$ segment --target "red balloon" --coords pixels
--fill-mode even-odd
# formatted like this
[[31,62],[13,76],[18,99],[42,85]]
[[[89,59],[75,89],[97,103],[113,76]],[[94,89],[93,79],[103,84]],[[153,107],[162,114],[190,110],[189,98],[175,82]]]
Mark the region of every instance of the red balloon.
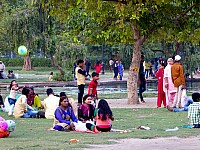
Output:
[[7,131],[5,132],[4,133],[4,137],[7,137],[11,134],[9,133],[11,132]]

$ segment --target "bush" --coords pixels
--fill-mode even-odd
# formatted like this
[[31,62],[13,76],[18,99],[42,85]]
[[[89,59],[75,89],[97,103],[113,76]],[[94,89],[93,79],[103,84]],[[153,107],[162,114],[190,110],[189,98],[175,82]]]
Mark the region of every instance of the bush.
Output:
[[60,74],[61,73],[55,73],[53,76],[53,80],[58,81],[66,81],[65,76]]
[[[4,63],[6,67],[14,67],[23,66],[24,62],[24,59],[22,58],[1,58],[0,60],[4,62],[2,63]],[[31,58],[33,68],[34,67],[52,67],[51,62],[51,60],[46,58]]]
[[61,75],[60,73],[55,73],[53,76],[53,80],[58,81],[72,81],[73,80],[73,76],[71,72],[72,71],[66,71],[65,75]]
[[32,58],[32,66],[35,67],[52,67],[51,63],[51,59],[43,58]]

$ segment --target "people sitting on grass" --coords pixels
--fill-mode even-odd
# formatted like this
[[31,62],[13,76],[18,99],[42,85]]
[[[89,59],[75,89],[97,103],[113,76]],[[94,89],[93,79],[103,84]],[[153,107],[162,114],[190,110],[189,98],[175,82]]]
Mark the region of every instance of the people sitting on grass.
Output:
[[186,102],[184,106],[185,107],[180,108],[172,107],[171,108],[168,104],[167,109],[170,111],[175,112],[179,112],[188,111],[189,106],[192,104],[194,103],[192,102],[196,102],[200,101],[198,100],[200,97],[198,97],[199,93],[193,93],[192,96],[192,100],[191,98],[187,98]]
[[200,128],[200,110],[199,112],[200,108],[200,93],[193,93],[192,97],[194,101],[193,104],[190,105],[188,109],[188,115],[189,125],[193,126],[193,128]]
[[25,118],[36,117],[36,116],[38,112],[37,111],[33,111],[35,110],[30,106],[27,103],[27,97],[29,93],[29,89],[27,88],[23,88],[22,90],[22,94],[17,100],[15,104],[14,110],[14,114],[15,118]]
[[13,71],[14,70],[8,70],[8,76],[7,74],[8,79],[15,79],[16,77]]
[[38,95],[34,92],[34,88],[32,87],[30,87],[29,90],[29,92],[27,100],[27,104],[37,109],[42,109],[43,107],[41,103],[41,100],[40,100]]
[[59,105],[59,102],[60,98],[56,96],[54,96],[53,90],[50,88],[48,88],[46,92],[48,97],[44,99],[44,103],[45,117],[48,119],[53,119],[54,117],[54,113],[56,109]]
[[87,96],[86,94],[83,98],[83,104],[79,106],[78,111],[78,119],[83,122],[89,121],[87,120],[93,121],[94,117],[94,115],[95,107],[92,105],[93,101],[92,103],[92,98],[91,96],[87,94]]
[[75,115],[71,105],[69,102],[68,98],[65,96],[61,96],[59,102],[59,107],[57,107],[57,110],[56,108],[54,115],[55,113],[53,128],[55,130],[62,131],[66,131],[66,132],[70,131],[74,131],[75,130],[75,126],[73,122],[78,122],[78,120]]
[[86,123],[86,125],[87,129],[88,129],[94,132],[107,132],[111,131],[112,126],[111,121],[111,120],[114,121],[113,113],[112,112],[106,100],[102,99],[101,99],[98,104],[98,105],[95,116],[95,120],[96,124],[94,125],[90,123]]
[[[75,101],[73,98],[68,98],[69,102],[71,105],[75,115],[77,118],[77,111],[78,111],[76,102]],[[60,92],[60,97],[65,96],[67,96],[65,92]]]

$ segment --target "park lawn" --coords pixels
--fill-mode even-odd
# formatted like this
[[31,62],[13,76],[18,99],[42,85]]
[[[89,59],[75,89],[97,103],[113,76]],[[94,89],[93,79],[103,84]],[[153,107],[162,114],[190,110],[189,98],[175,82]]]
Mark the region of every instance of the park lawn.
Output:
[[[58,73],[59,71],[52,67],[34,67],[33,70],[29,71],[26,71],[22,70],[22,67],[7,67],[6,70],[13,70],[15,74],[16,73],[20,74],[19,75],[19,78],[16,80],[19,82],[48,82],[48,77],[50,73],[51,72],[53,71],[54,73]],[[10,83],[12,79],[4,79],[0,81],[3,83]]]
[[[15,150],[20,149],[39,150],[53,150],[57,149],[59,150],[63,149],[67,150],[75,148],[81,148],[88,147],[93,144],[113,144],[112,139],[135,138],[153,138],[171,136],[178,136],[183,137],[194,136],[199,134],[199,129],[186,129],[181,126],[187,122],[187,112],[178,113],[174,113],[170,112],[163,108],[159,109],[147,108],[142,109],[113,109],[115,120],[113,123],[113,128],[115,129],[132,130],[132,132],[126,133],[113,132],[96,134],[82,133],[68,132],[48,131],[49,128],[52,127],[53,120],[41,119],[15,119],[12,117],[8,117],[6,113],[0,113],[0,115],[6,119],[13,119],[16,123],[16,128],[14,132],[8,137],[0,140],[1,149],[6,149]],[[134,129],[141,125],[151,127],[151,130],[142,130]],[[175,132],[166,132],[165,129],[170,128],[174,128],[179,126],[179,130]],[[77,139],[80,141],[77,143],[70,143],[69,140],[71,139]]]

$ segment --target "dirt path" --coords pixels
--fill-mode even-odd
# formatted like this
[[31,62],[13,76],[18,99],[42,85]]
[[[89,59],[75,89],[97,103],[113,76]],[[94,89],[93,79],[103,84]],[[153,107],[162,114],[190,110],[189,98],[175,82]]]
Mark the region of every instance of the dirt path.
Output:
[[162,138],[150,139],[124,139],[116,141],[114,141],[118,143],[117,144],[107,145],[92,145],[92,147],[83,150],[174,150],[172,149],[179,150],[196,150],[200,149],[199,147],[200,143],[200,136],[196,136],[198,137],[181,138],[175,137]]
[[146,103],[144,105],[143,103],[131,105],[127,104],[127,101],[129,100],[125,99],[107,99],[107,103],[108,102],[110,107],[113,108],[156,108],[156,104],[157,98],[144,98],[144,99]]

